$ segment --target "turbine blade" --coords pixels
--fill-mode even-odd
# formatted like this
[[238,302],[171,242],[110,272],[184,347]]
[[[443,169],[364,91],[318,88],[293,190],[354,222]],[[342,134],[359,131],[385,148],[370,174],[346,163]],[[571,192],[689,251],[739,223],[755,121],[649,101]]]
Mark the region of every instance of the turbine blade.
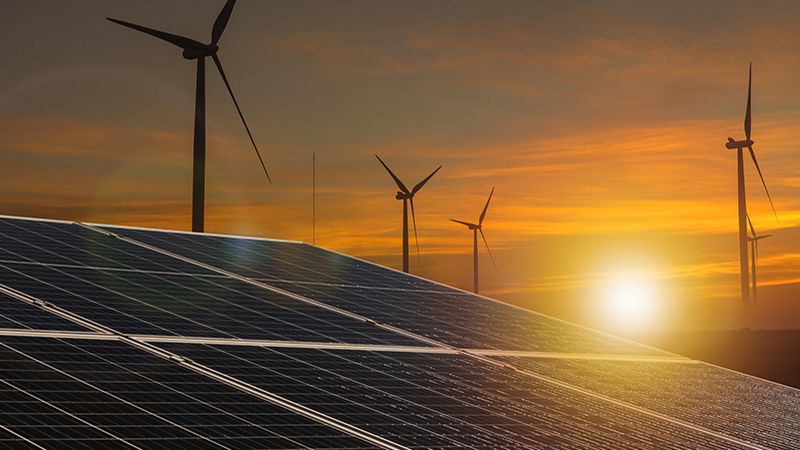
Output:
[[271,178],[268,172],[262,157],[259,151],[246,121],[243,115],[226,76],[219,58],[215,53],[212,57],[228,91],[244,126],[250,140],[264,172],[269,182],[272,183]]
[[491,251],[484,233],[482,228],[477,229],[479,230],[485,245],[494,267],[496,271],[497,270],[497,266],[495,260]]
[[421,181],[416,185],[414,187],[411,192],[411,194],[415,194],[417,192],[426,184],[428,180],[434,176],[442,167],[441,164],[440,166],[424,179]]
[[480,216],[478,224],[481,225],[484,219],[491,199],[494,191],[494,187],[493,187],[488,198],[484,208]]
[[751,132],[751,91],[752,69],[752,63],[750,63],[748,83],[748,94],[747,101],[746,114],[744,124],[744,128],[745,134],[747,139],[750,140]]
[[762,239],[767,238],[772,236],[772,234],[766,234],[758,236],[758,239]]
[[760,168],[752,146],[748,146],[749,152],[757,170],[766,193],[770,204],[776,219],[776,221],[779,221],[774,205],[769,192],[763,176],[762,172]]
[[212,44],[216,44],[218,42],[224,31],[228,22],[235,4],[236,0],[228,0],[218,15],[213,26],[212,33]]
[[148,34],[173,44],[183,49],[204,49],[208,47],[204,44],[192,39],[142,26],[116,19],[107,17],[107,20],[132,29]]
[[410,193],[406,187],[402,182],[388,167],[377,154],[375,156],[387,171],[393,179],[398,187],[401,191],[407,194],[411,194]]
[[415,213],[414,206],[413,197],[410,197],[409,199],[411,210],[413,227],[414,229],[414,234],[416,247],[418,259],[418,262],[421,263],[421,260],[418,240],[417,229],[415,218]]
[[451,218],[450,220],[453,222],[458,223],[464,225],[468,227],[477,227],[478,225],[463,221]]
[[746,213],[747,222],[748,222],[751,232],[752,235],[754,239],[757,237],[755,230],[751,221],[748,213]]

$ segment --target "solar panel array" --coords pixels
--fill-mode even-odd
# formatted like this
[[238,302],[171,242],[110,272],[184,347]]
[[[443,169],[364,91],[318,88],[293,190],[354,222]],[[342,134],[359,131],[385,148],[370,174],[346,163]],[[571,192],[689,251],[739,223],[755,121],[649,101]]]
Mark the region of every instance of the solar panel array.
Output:
[[389,448],[724,449],[797,448],[800,438],[800,391],[694,361],[306,244],[283,241],[0,217],[0,448]]

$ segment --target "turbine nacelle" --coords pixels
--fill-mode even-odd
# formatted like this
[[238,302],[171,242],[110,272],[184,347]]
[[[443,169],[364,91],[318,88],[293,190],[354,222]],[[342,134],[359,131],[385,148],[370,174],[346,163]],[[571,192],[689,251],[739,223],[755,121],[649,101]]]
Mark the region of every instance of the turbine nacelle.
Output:
[[405,193],[401,191],[397,191],[396,194],[396,199],[399,200],[404,200],[413,198],[413,194],[411,193]]
[[726,149],[738,149],[751,147],[754,145],[754,141],[750,139],[740,140],[742,141],[737,141],[730,137],[726,143]]
[[214,44],[210,44],[203,48],[187,48],[183,50],[182,55],[184,59],[190,60],[197,59],[201,58],[215,55],[219,49],[218,45]]

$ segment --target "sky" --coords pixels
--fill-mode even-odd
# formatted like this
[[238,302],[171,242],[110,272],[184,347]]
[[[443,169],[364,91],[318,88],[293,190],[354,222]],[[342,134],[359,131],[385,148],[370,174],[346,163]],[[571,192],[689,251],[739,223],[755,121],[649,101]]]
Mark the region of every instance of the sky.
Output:
[[[800,10],[798,2],[480,1],[239,1],[220,43],[220,57],[275,183],[268,185],[218,73],[207,67],[207,231],[312,241],[312,153],[317,157],[317,244],[399,269],[402,204],[394,199],[395,186],[373,155],[378,153],[409,186],[444,165],[415,198],[421,257],[412,253],[411,272],[469,290],[472,284],[472,233],[447,219],[476,220],[493,186],[496,191],[485,220],[485,232],[497,263],[497,270],[481,247],[481,293],[563,318],[614,331],[800,327],[800,160],[796,157],[800,131],[800,35],[796,31]],[[223,1],[4,0],[0,28],[5,58],[0,83],[0,214],[29,216],[186,230],[190,227],[192,139],[195,65],[169,44],[104,20],[109,16],[206,41]],[[728,136],[741,139],[749,61],[753,62],[753,140],[780,220],[774,218],[751,161],[745,161],[748,210],[758,231],[775,235],[759,244],[759,304],[745,324],[739,302],[735,153],[723,147]]]

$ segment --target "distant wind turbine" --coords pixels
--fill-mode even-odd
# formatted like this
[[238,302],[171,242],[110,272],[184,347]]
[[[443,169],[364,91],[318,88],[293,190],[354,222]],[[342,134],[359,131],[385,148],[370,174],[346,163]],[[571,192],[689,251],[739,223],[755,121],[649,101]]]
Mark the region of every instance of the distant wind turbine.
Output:
[[473,291],[478,294],[479,286],[478,255],[478,233],[480,233],[495,269],[497,268],[496,264],[483,231],[482,224],[485,218],[488,207],[494,191],[494,186],[480,215],[478,223],[477,224],[450,218],[451,221],[467,226],[469,230],[473,230]]
[[403,200],[403,226],[402,233],[403,271],[409,273],[409,257],[408,234],[408,205],[410,202],[418,259],[420,258],[413,198],[418,191],[442,168],[441,164],[433,172],[417,184],[409,191],[399,178],[394,174],[378,155],[375,156],[390,175],[396,184],[399,190],[394,197],[398,200]]
[[757,301],[757,270],[758,248],[758,241],[772,236],[772,234],[765,234],[761,235],[757,234],[748,215],[747,220],[751,231],[751,235],[748,239],[751,245],[751,259],[752,281],[752,298],[754,305]]
[[738,186],[738,209],[739,231],[740,270],[741,292],[742,299],[745,305],[749,304],[749,290],[747,250],[747,219],[744,174],[743,148],[747,148],[760,177],[774,214],[777,220],[777,214],[753,149],[754,142],[751,138],[751,97],[752,63],[749,71],[747,104],[744,122],[745,140],[737,141],[729,137],[725,148],[737,150]]
[[228,0],[220,12],[212,28],[211,41],[208,45],[189,38],[168,33],[112,18],[106,18],[113,22],[153,36],[180,47],[183,51],[182,56],[187,60],[197,59],[196,92],[194,137],[193,175],[192,216],[192,232],[204,232],[205,163],[205,58],[211,56],[231,97],[267,178],[271,182],[269,174],[229,83],[218,55],[218,43],[227,24],[235,4],[235,0]]

